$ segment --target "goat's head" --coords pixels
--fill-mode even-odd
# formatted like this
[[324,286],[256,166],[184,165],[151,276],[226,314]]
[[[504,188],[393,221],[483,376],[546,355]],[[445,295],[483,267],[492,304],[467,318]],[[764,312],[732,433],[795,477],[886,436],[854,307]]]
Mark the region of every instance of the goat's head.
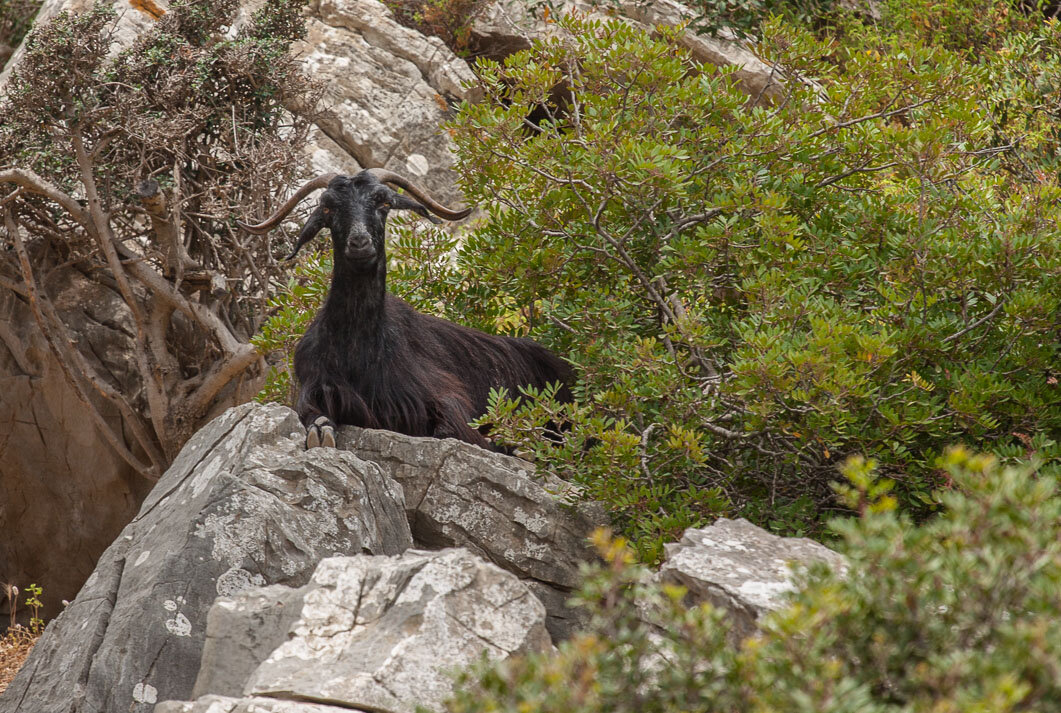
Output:
[[[354,176],[323,174],[305,184],[269,218],[256,226],[239,222],[240,227],[254,234],[262,234],[275,227],[312,191],[326,187],[317,207],[310,215],[300,233],[294,250],[286,259],[292,259],[305,244],[311,240],[325,227],[330,229],[336,259],[359,271],[372,271],[385,256],[384,241],[384,226],[390,210],[411,210],[435,223],[441,222],[433,214],[449,220],[459,220],[470,214],[470,208],[459,211],[450,210],[435,201],[421,188],[398,174],[382,169],[368,169]],[[399,193],[390,186],[402,187],[409,195]]]

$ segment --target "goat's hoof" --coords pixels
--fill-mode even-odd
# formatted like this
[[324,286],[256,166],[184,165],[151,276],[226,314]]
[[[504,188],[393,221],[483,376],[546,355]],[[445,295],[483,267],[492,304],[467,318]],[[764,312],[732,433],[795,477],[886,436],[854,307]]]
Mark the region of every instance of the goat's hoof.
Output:
[[332,448],[336,447],[335,430],[331,421],[326,416],[320,416],[307,428],[306,445],[307,450],[323,446]]

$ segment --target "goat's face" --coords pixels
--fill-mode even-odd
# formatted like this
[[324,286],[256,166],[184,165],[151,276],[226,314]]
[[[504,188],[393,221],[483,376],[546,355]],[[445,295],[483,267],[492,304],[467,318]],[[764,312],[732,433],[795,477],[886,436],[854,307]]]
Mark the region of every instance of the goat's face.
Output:
[[423,205],[383,184],[370,172],[363,172],[353,177],[337,176],[330,181],[326,190],[321,196],[318,207],[311,213],[299,236],[295,252],[325,227],[331,232],[336,263],[342,262],[357,272],[375,271],[385,258],[385,223],[390,210],[411,210],[433,221],[438,222]]
[[[385,270],[384,227],[389,210],[411,210],[435,223],[442,222],[431,214],[450,220],[462,220],[470,214],[471,208],[452,210],[438,203],[420,187],[398,174],[382,168],[367,169],[356,176],[323,174],[309,181],[300,188],[271,216],[257,225],[236,221],[241,228],[254,235],[262,235],[275,228],[307,195],[326,186],[318,206],[310,215],[299,235],[296,246],[287,259],[292,259],[302,247],[327,226],[332,234],[336,267],[342,266],[359,271]],[[403,188],[409,195],[396,192],[389,185]]]

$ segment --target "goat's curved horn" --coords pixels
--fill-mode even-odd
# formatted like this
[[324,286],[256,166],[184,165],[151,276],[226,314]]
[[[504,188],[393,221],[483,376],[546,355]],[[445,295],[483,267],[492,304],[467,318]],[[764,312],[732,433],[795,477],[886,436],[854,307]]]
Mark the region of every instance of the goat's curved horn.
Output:
[[261,235],[276,227],[307,195],[316,190],[325,187],[339,174],[333,173],[328,173],[320,175],[306,183],[292,196],[271,216],[262,222],[255,225],[248,224],[237,220],[237,226],[253,234]]
[[401,187],[437,215],[448,220],[454,221],[463,219],[471,213],[471,207],[460,210],[452,210],[443,206],[430,197],[424,189],[418,186],[399,174],[382,168],[366,169],[371,174],[375,176],[379,181]]

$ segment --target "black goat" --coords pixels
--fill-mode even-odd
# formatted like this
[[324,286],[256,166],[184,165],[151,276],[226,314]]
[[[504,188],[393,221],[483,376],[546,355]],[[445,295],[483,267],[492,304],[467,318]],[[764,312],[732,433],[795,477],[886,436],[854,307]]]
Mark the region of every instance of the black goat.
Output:
[[[328,186],[304,226],[289,260],[325,226],[331,230],[334,255],[332,282],[325,304],[295,349],[294,366],[300,389],[296,410],[307,429],[306,447],[334,446],[334,429],[338,423],[386,429],[414,436],[450,437],[488,448],[484,435],[467,424],[486,410],[490,388],[504,386],[513,397],[526,385],[540,389],[559,381],[558,399],[571,401],[572,367],[532,340],[490,335],[415,311],[408,303],[386,292],[385,222],[390,210],[411,210],[438,224],[432,213],[452,221],[465,218],[471,210],[450,211],[402,176],[382,169],[369,169],[355,176],[323,175],[307,183],[271,217],[256,226],[240,223],[240,227],[259,235],[277,226],[305,196],[317,189]],[[398,193],[385,183],[404,189],[409,195]]]

